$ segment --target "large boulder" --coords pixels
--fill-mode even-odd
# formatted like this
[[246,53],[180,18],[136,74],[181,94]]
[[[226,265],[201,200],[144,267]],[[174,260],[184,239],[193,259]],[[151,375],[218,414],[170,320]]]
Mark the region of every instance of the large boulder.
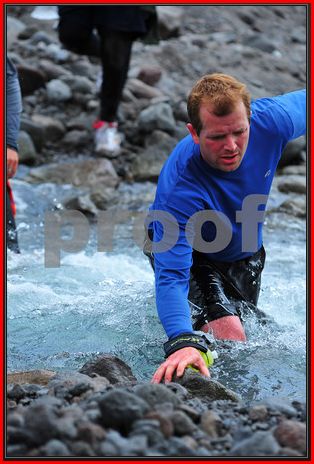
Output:
[[95,374],[107,378],[111,384],[123,383],[127,383],[131,382],[136,381],[136,377],[134,376],[130,367],[122,360],[117,357],[110,354],[102,354],[102,355],[85,363],[79,372],[92,377]]
[[212,401],[217,400],[231,400],[237,402],[240,400],[239,395],[229,389],[219,382],[203,376],[198,373],[193,371],[190,369],[186,369],[183,377],[178,377],[174,380],[185,387],[191,395],[201,398],[204,400],[208,400]]
[[100,186],[101,184],[104,188],[115,187],[119,184],[119,178],[111,162],[106,159],[97,160],[91,159],[70,163],[55,163],[31,169],[26,180],[29,182],[34,183],[53,182],[57,184],[71,184],[77,187],[93,187],[96,185]]

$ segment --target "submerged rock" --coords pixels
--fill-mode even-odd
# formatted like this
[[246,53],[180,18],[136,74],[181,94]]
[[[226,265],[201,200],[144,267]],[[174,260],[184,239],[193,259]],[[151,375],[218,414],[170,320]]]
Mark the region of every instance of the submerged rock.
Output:
[[133,382],[137,380],[133,374],[131,368],[123,361],[117,357],[109,354],[102,354],[102,355],[90,361],[83,365],[79,372],[88,376],[93,377],[94,374],[107,378],[110,383],[112,384]]
[[182,378],[176,378],[175,381],[179,383],[185,387],[191,395],[202,398],[202,399],[211,401],[220,399],[227,400],[239,401],[240,397],[234,392],[230,390],[220,383],[219,382],[203,376],[198,373],[191,370],[187,369],[184,374]]

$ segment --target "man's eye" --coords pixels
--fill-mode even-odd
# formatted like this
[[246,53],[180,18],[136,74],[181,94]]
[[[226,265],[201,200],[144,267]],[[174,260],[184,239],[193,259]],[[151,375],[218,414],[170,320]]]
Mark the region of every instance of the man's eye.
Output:
[[240,130],[235,132],[235,135],[242,135],[246,130],[247,129],[242,129]]
[[224,138],[224,136],[222,135],[219,135],[215,136],[209,136],[209,139],[214,140],[220,140]]

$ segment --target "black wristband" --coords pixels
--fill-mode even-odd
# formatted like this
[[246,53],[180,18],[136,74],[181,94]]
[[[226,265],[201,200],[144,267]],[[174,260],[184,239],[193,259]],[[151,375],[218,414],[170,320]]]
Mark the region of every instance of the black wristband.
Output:
[[176,351],[182,348],[189,347],[193,347],[205,353],[210,349],[211,345],[210,341],[204,336],[196,334],[188,333],[186,334],[182,334],[174,338],[167,341],[164,345],[165,356],[166,358]]

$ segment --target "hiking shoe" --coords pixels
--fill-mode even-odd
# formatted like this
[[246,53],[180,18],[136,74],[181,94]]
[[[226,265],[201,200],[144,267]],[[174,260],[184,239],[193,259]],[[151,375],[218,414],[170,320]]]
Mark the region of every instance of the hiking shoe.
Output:
[[122,135],[118,132],[117,127],[118,127],[117,122],[112,122],[98,121],[94,123],[95,133],[95,143],[96,147],[95,149],[97,154],[103,155],[109,158],[114,158],[118,156],[121,151]]

